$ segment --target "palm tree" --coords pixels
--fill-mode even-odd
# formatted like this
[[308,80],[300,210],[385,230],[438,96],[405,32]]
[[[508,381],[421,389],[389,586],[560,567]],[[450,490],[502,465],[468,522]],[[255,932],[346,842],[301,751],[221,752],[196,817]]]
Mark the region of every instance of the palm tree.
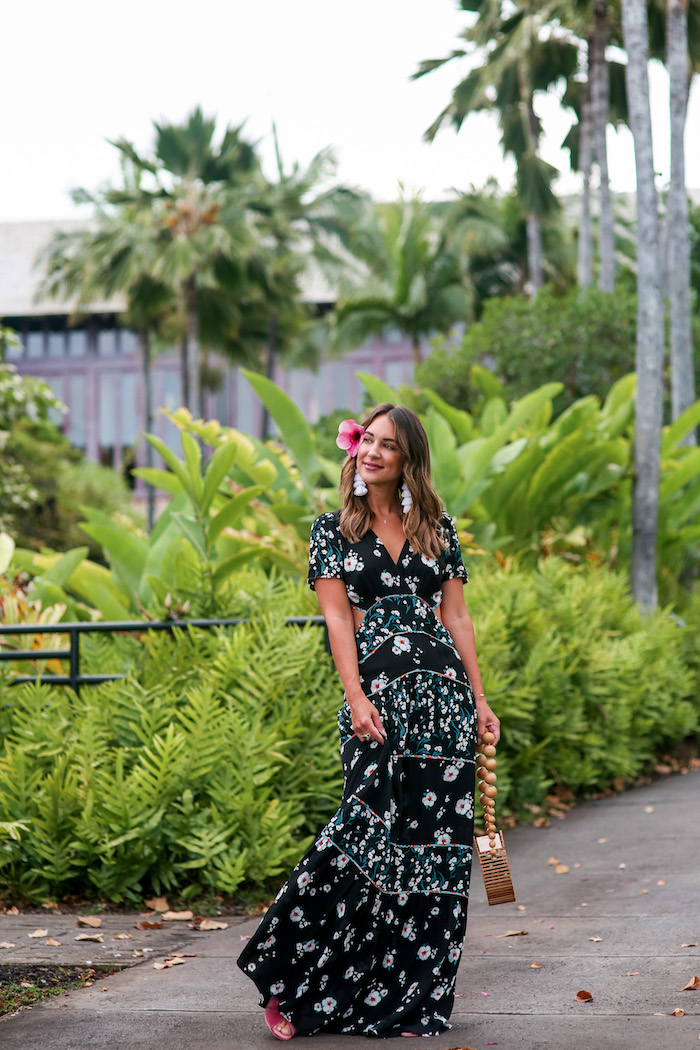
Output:
[[568,79],[577,68],[578,46],[567,31],[560,28],[564,5],[556,0],[544,3],[528,0],[512,3],[501,0],[461,0],[461,9],[477,13],[476,23],[460,35],[467,45],[443,59],[423,61],[415,75],[416,79],[454,59],[480,57],[482,61],[454,89],[452,99],[424,135],[431,142],[441,127],[451,123],[458,131],[469,113],[495,109],[498,113],[504,152],[513,156],[516,162],[518,194],[527,224],[528,246],[528,269],[531,292],[535,295],[542,282],[542,263],[541,224],[543,219],[554,214],[559,206],[551,187],[556,170],[539,156],[539,143],[542,127],[533,107],[537,93],[547,91],[563,78]]
[[[246,286],[248,259],[256,240],[250,221],[250,204],[261,169],[254,145],[242,137],[242,126],[226,128],[219,146],[214,145],[215,119],[205,117],[198,106],[183,124],[156,124],[155,146],[151,156],[141,156],[127,139],[113,142],[126,164],[131,164],[141,175],[136,186],[107,192],[105,202],[117,207],[134,203],[150,217],[156,250],[151,276],[175,291],[183,320],[181,342],[183,401],[196,411],[201,411],[200,372],[201,301],[215,294],[221,326],[236,324],[235,299]],[[225,310],[226,297],[232,309]]]
[[473,292],[466,265],[466,257],[449,237],[446,225],[439,222],[431,208],[417,197],[368,208],[363,222],[353,232],[349,246],[365,269],[364,279],[352,295],[341,299],[336,306],[334,344],[337,350],[351,349],[387,328],[396,328],[411,340],[414,366],[421,364],[421,342],[434,332],[447,332],[456,322],[468,320],[472,312]]
[[[85,230],[56,231],[37,261],[44,272],[40,293],[75,301],[75,314],[79,314],[97,300],[120,298],[126,299],[125,324],[137,332],[144,386],[142,433],[153,431],[153,404],[151,374],[151,339],[174,313],[175,303],[171,290],[148,274],[154,264],[154,245],[151,230],[145,216],[133,203],[116,212],[106,211],[95,197],[89,199],[97,206],[93,227]],[[153,487],[147,486],[148,528],[154,525],[155,512]],[[146,466],[153,466],[153,448],[145,442]],[[87,197],[84,191],[76,191],[75,201],[85,202]]]
[[[690,254],[687,193],[685,181],[684,137],[690,80],[688,49],[688,0],[668,0],[666,29],[667,61],[670,83],[671,166],[667,208],[667,242],[670,309],[671,381],[672,415],[675,420],[695,401],[695,390],[691,325],[690,292]],[[695,431],[691,431],[685,439],[686,444],[696,444]]]
[[631,564],[632,593],[645,609],[655,609],[657,602],[656,566],[656,543],[662,411],[663,323],[662,302],[659,281],[659,227],[653,162],[648,72],[649,48],[647,13],[645,0],[622,0],[623,38],[628,57],[627,88],[637,173],[637,269],[638,313],[636,370],[637,378],[634,464],[633,527],[633,544]]

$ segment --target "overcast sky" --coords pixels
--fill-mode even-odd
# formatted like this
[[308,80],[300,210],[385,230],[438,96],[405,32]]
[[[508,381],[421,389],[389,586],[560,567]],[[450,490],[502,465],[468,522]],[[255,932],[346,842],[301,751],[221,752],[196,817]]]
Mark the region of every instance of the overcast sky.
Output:
[[[481,186],[492,175],[505,187],[512,183],[513,164],[503,161],[494,117],[472,116],[459,135],[444,130],[430,147],[421,141],[422,133],[449,99],[450,89],[464,71],[457,61],[413,84],[408,79],[422,59],[448,54],[467,20],[453,0],[285,0],[124,0],[116,5],[87,0],[25,0],[4,6],[0,21],[3,90],[0,108],[0,221],[61,218],[77,214],[68,191],[78,185],[93,189],[118,175],[114,149],[104,140],[125,135],[145,151],[152,140],[152,119],[182,120],[197,103],[223,124],[244,121],[272,168],[271,122],[276,121],[285,160],[306,162],[323,146],[336,147],[340,179],[384,197],[396,196],[398,182],[436,198],[453,187]],[[558,186],[563,193],[577,191],[580,180],[568,172],[568,154],[558,149],[572,120],[550,99],[538,107],[547,131],[542,153],[564,173]],[[656,164],[660,186],[668,177],[667,83],[663,70],[653,71]],[[612,188],[625,191],[634,189],[634,165],[631,135],[609,131]],[[700,151],[688,144],[687,186],[700,188]],[[697,126],[700,109],[697,86],[692,95],[687,127]]]

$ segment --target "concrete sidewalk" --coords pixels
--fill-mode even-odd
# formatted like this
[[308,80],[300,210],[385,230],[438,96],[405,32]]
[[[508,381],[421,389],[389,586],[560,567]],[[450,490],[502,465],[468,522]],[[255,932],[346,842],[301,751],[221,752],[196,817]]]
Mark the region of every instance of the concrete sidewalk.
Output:
[[[678,1050],[700,1047],[700,991],[680,991],[690,978],[700,974],[700,827],[698,816],[700,770],[673,777],[610,799],[578,807],[547,829],[524,827],[507,833],[507,847],[519,903],[488,908],[478,863],[474,872],[466,948],[459,974],[452,1032],[432,1040],[402,1039],[406,1050],[497,1047],[501,1050]],[[111,926],[134,933],[135,916],[110,918],[104,962],[122,950],[122,962],[135,946],[154,948],[139,965],[17,1015],[0,1019],[0,1047],[7,1050],[261,1050],[279,1045],[266,1028],[254,986],[239,972],[234,960],[258,920],[233,921],[226,931],[199,933],[178,922],[143,942],[114,940]],[[31,949],[28,933],[39,925],[61,933],[50,915],[39,924],[34,916],[0,916],[0,941],[16,942],[18,948],[0,953],[0,962],[18,961],[20,944],[24,956],[35,962],[46,948]],[[351,1037],[317,1035],[297,1042],[314,1050],[337,1050],[358,1045]],[[155,971],[152,961],[176,950],[196,955],[171,969]],[[54,916],[64,922],[66,939],[76,933],[74,916]],[[574,999],[581,988],[591,993],[594,1001],[581,1004]],[[102,962],[101,945],[88,944],[93,962]],[[548,861],[553,856],[570,869],[559,874]],[[527,935],[503,936],[514,929]]]

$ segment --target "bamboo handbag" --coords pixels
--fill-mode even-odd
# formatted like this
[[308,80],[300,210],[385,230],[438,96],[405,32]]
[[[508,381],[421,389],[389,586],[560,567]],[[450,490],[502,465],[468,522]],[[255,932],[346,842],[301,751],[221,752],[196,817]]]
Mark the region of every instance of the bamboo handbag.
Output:
[[487,835],[474,836],[474,845],[480,861],[489,905],[512,902],[516,899],[505,847],[503,832],[496,829],[495,815],[496,777],[496,750],[494,745],[495,735],[488,731],[483,733],[481,752],[476,759],[476,770],[480,788],[480,801],[483,807]]

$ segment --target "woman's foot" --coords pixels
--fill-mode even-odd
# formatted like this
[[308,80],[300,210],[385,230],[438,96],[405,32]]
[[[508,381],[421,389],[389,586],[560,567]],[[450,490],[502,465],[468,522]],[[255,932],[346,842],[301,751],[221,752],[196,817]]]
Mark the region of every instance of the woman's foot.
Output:
[[275,997],[271,997],[265,1009],[265,1018],[270,1030],[275,1037],[281,1040],[287,1040],[292,1038],[295,1033],[294,1026],[281,1015],[279,1011],[279,1000]]

